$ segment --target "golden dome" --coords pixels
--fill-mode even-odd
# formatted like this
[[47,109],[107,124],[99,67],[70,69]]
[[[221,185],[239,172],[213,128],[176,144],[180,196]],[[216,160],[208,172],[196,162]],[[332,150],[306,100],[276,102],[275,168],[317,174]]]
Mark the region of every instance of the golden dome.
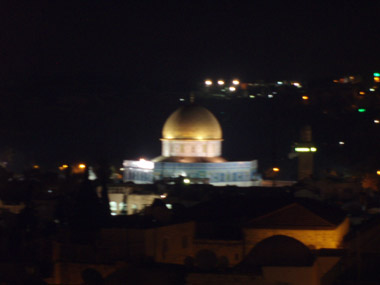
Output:
[[202,106],[191,104],[192,105],[183,106],[178,109],[169,116],[164,125],[162,133],[164,139],[174,139],[205,140],[222,140],[222,130],[218,121],[214,115],[208,110]]

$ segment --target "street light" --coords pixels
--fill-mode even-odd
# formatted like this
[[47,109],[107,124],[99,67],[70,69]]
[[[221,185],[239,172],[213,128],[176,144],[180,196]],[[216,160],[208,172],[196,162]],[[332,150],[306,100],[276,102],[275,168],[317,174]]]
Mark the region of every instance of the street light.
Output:
[[59,166],[59,170],[63,171],[63,170],[68,168],[69,166],[66,164],[62,164],[64,165]]
[[232,81],[233,85],[239,85],[240,83],[240,81],[236,79],[235,79]]
[[207,86],[211,86],[213,84],[211,80],[205,80],[205,85]]
[[218,85],[223,85],[226,83],[222,80],[219,80],[217,81]]

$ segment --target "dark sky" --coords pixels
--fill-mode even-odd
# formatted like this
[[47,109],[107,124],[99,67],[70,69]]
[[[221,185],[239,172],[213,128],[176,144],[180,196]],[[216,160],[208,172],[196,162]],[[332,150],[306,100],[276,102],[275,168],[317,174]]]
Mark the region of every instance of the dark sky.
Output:
[[[0,112],[0,154],[6,148],[14,148],[31,161],[55,161],[87,159],[99,153],[99,148],[109,149],[113,158],[134,158],[140,153],[158,154],[160,130],[165,119],[179,104],[171,100],[170,95],[187,94],[207,77],[235,76],[245,81],[260,79],[306,79],[333,76],[337,74],[371,72],[379,69],[380,1],[344,1],[329,3],[323,1],[292,3],[277,3],[280,1],[251,1],[249,5],[234,1],[175,1],[168,2],[158,1],[0,1]],[[149,142],[144,146],[141,142]]]
[[180,1],[164,4],[160,1],[2,1],[0,12],[2,38],[1,42],[0,69],[3,80],[11,76],[34,77],[61,74],[79,75],[96,74],[119,78],[132,78],[138,81],[161,81],[177,84],[215,74],[230,74],[247,78],[311,76],[321,76],[337,72],[368,71],[377,67],[379,60],[379,43],[380,26],[377,19],[380,12],[380,3],[376,1],[333,1],[329,4],[323,1],[319,1],[289,4],[278,1],[252,1],[249,5],[233,1],[206,1],[199,3],[192,1]]

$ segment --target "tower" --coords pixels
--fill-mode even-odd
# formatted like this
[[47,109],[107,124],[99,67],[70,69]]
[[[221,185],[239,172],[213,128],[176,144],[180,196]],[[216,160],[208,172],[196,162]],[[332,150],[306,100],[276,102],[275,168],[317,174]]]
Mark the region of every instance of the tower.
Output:
[[312,141],[312,131],[310,126],[306,125],[301,129],[300,136],[300,142],[296,143],[294,150],[298,153],[298,180],[300,180],[311,177],[313,173],[313,158],[314,154],[317,150]]

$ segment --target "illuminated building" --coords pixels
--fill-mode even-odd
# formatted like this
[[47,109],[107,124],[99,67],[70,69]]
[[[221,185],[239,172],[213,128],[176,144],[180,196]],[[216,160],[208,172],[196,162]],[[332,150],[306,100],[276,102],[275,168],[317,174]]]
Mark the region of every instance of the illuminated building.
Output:
[[305,126],[301,131],[301,142],[295,144],[294,150],[298,156],[298,179],[300,180],[306,178],[310,178],[313,173],[313,158],[314,154],[318,149],[313,145],[312,140],[312,132],[310,126]]
[[222,129],[217,119],[210,111],[203,107],[195,104],[189,104],[181,107],[171,114],[163,126],[161,142],[162,142],[162,155],[150,161],[141,158],[139,161],[125,160],[123,163],[124,171],[124,182],[130,181],[137,183],[148,184],[158,180],[164,180],[169,181],[181,177],[185,177],[190,180],[190,183],[206,183],[221,186],[226,185],[249,186],[259,185],[260,178],[257,172],[257,160],[228,162],[221,156],[222,152]]

